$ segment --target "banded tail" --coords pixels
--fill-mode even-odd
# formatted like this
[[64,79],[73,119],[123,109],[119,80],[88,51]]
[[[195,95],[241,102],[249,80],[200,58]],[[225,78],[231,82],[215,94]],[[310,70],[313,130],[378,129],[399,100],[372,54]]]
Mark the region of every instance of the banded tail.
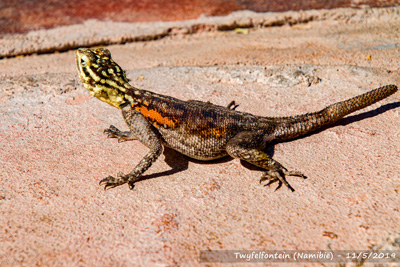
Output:
[[373,104],[395,93],[398,89],[396,85],[386,85],[350,99],[333,104],[317,112],[291,117],[273,118],[278,120],[273,136],[275,141],[281,141],[295,138],[299,136],[307,134],[314,131],[323,126],[331,124],[337,121],[347,115],[358,110]]

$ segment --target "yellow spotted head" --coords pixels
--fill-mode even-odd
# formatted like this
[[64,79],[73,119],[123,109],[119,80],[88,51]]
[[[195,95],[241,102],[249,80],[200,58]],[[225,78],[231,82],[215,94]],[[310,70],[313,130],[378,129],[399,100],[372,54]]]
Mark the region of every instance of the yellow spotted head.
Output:
[[79,75],[83,83],[85,88],[89,90],[90,94],[107,103],[118,108],[129,101],[126,98],[128,89],[132,88],[129,84],[125,72],[118,64],[114,62],[108,49],[104,48],[88,49],[90,48],[84,48],[76,50],[76,62]]

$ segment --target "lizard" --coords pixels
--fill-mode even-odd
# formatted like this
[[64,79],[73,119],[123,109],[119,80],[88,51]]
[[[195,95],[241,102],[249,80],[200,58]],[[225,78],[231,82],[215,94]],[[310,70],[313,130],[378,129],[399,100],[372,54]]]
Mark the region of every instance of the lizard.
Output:
[[131,86],[125,72],[112,58],[110,50],[103,48],[81,48],[76,51],[76,64],[81,81],[91,95],[121,110],[122,115],[130,131],[121,131],[113,125],[103,131],[111,138],[117,138],[119,142],[138,140],[150,150],[133,169],[129,174],[118,172],[117,177],[109,176],[101,180],[99,184],[104,185],[104,189],[113,188],[127,183],[132,190],[134,185],[159,157],[165,145],[191,158],[204,161],[214,160],[227,156],[243,160],[264,170],[260,183],[267,181],[265,187],[277,182],[276,190],[284,185],[292,191],[295,189],[287,182],[286,177],[296,176],[304,179],[308,178],[301,172],[287,170],[282,164],[275,160],[265,152],[268,144],[289,140],[306,135],[335,122],[349,114],[379,101],[395,93],[398,89],[396,85],[386,85],[355,97],[330,105],[319,111],[301,115],[282,117],[263,117],[235,110],[237,106],[233,101],[226,107],[197,100],[184,101],[173,97],[159,94]]

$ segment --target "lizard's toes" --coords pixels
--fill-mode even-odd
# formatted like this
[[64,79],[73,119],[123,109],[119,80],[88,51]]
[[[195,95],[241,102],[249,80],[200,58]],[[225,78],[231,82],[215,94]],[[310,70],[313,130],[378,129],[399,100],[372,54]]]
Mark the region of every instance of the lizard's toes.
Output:
[[295,191],[293,187],[286,181],[285,174],[283,171],[277,170],[270,170],[266,172],[265,172],[263,176],[261,177],[260,182],[261,183],[268,180],[268,183],[263,186],[269,186],[274,183],[278,181],[278,185],[275,191],[281,188],[282,184],[286,184],[284,185],[292,191],[292,192]]
[[110,125],[110,127],[104,130],[104,133],[110,138],[114,138],[119,137],[121,131],[119,129],[112,125]]
[[104,190],[110,189],[126,183],[127,181],[126,177],[125,176],[122,172],[119,172],[117,178],[113,177],[114,176],[109,176],[103,179],[99,182],[99,185],[104,185]]
[[269,184],[273,183],[279,180],[277,179],[276,178],[271,176],[268,172],[264,172],[263,176],[260,178],[259,182],[260,184],[265,181],[269,181],[268,185]]
[[287,176],[295,176],[305,179],[307,179],[307,175],[306,177],[302,172],[296,171],[284,171],[284,174]]

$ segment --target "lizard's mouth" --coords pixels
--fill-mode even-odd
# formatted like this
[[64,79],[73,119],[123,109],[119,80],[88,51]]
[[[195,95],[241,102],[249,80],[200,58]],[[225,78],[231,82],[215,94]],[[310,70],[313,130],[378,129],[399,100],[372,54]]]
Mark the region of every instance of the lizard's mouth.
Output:
[[89,61],[86,55],[82,52],[86,50],[87,49],[78,49],[76,52],[76,64],[78,72],[79,75],[83,83],[87,83],[90,79],[90,77],[88,73],[85,73],[84,68],[88,66],[88,61]]
[[95,92],[94,88],[96,84],[95,80],[91,79],[90,75],[83,69],[88,66],[87,60],[88,60],[86,55],[84,55],[83,51],[87,50],[85,49],[78,49],[76,52],[76,57],[75,55],[77,70],[78,70],[78,74],[85,88],[89,91],[92,96],[96,96],[96,92]]

